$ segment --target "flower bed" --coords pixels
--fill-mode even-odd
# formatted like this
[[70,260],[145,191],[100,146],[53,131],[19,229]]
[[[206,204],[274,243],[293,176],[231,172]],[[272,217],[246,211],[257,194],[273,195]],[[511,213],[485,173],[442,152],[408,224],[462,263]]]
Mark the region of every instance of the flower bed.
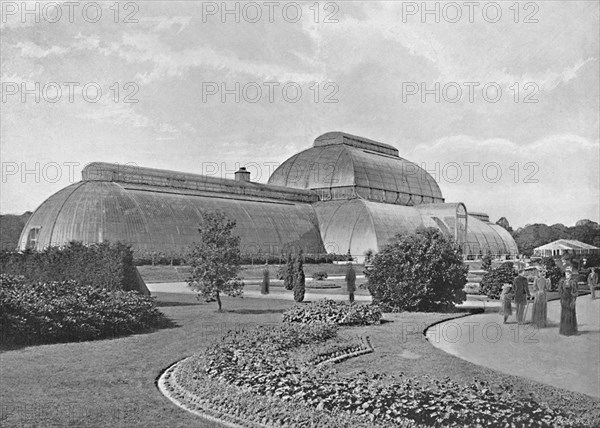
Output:
[[349,305],[344,302],[337,302],[332,300],[324,299],[313,303],[293,306],[283,314],[283,323],[301,323],[305,324],[324,323],[328,323],[340,325],[362,325],[379,324],[382,315],[380,310],[377,306],[371,305],[363,305],[356,303]]
[[89,340],[108,338],[145,331],[150,329],[168,325],[168,320],[156,307],[154,299],[132,291],[111,291],[90,286],[84,286],[72,281],[41,283],[27,283],[23,277],[0,275],[0,342],[16,344],[46,343]]
[[[243,426],[323,426],[332,427],[361,426],[411,427],[420,426],[530,426],[549,427],[584,426],[568,419],[563,414],[535,401],[516,398],[508,391],[494,392],[483,381],[467,385],[459,385],[453,382],[427,379],[422,383],[396,376],[359,374],[352,378],[339,377],[329,366],[314,367],[315,360],[301,361],[294,357],[294,349],[313,343],[317,344],[317,354],[336,334],[336,329],[328,325],[285,324],[280,327],[270,327],[241,332],[232,332],[221,341],[179,364],[173,375],[177,387],[171,386],[172,391],[192,405],[210,409],[217,414],[226,414],[241,421]],[[333,349],[341,343],[334,341]]]

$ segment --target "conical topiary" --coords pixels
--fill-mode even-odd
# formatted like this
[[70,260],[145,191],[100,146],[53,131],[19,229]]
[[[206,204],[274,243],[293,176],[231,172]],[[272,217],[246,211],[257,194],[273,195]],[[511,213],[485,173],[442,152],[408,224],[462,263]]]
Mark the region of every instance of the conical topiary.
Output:
[[295,270],[294,293],[294,300],[297,302],[301,302],[304,300],[305,292],[305,275],[303,269],[302,252],[297,256],[297,260],[295,264]]

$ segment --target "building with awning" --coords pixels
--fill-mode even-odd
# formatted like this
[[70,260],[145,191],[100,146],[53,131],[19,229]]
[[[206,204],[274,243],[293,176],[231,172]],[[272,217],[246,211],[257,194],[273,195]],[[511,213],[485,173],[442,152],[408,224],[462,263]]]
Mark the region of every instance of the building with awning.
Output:
[[545,257],[561,256],[566,253],[581,255],[584,254],[593,254],[600,253],[600,248],[575,240],[560,239],[534,249],[534,256]]

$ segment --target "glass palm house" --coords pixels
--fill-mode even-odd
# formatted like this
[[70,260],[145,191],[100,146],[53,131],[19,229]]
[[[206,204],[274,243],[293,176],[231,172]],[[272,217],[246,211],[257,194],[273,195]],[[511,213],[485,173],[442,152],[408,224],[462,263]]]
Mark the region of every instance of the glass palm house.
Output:
[[446,203],[438,185],[431,175],[415,164],[400,157],[397,149],[392,146],[340,132],[330,132],[318,137],[311,147],[289,158],[274,171],[266,185],[250,181],[250,173],[243,168],[235,173],[235,180],[172,171],[93,162],[84,168],[81,180],[52,195],[37,208],[28,221],[20,237],[19,249],[41,249],[74,241],[89,243],[122,241],[131,244],[134,251],[171,253],[184,251],[196,241],[203,214],[212,211],[221,211],[236,222],[235,233],[240,236],[242,253],[276,255],[300,249],[309,254],[349,253],[360,260],[368,249],[377,252],[397,234],[409,234],[421,227],[436,227],[462,245],[465,256],[477,257],[488,252],[499,257],[517,255],[516,243],[505,229],[490,222],[486,214],[468,212],[463,203]]

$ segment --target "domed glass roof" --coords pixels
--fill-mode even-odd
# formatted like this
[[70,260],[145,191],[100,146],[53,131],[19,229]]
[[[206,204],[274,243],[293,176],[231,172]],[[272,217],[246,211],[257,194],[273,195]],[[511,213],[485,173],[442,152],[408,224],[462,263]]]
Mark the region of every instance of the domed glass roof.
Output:
[[[398,151],[394,147],[363,138],[339,132],[331,132],[318,137],[312,147],[293,156],[276,169],[269,179],[269,184],[300,189],[323,189],[346,188],[364,199],[403,205],[417,205],[423,203],[440,203],[444,201],[440,188],[432,176],[415,164],[398,156]],[[334,194],[330,199],[336,199]]]

